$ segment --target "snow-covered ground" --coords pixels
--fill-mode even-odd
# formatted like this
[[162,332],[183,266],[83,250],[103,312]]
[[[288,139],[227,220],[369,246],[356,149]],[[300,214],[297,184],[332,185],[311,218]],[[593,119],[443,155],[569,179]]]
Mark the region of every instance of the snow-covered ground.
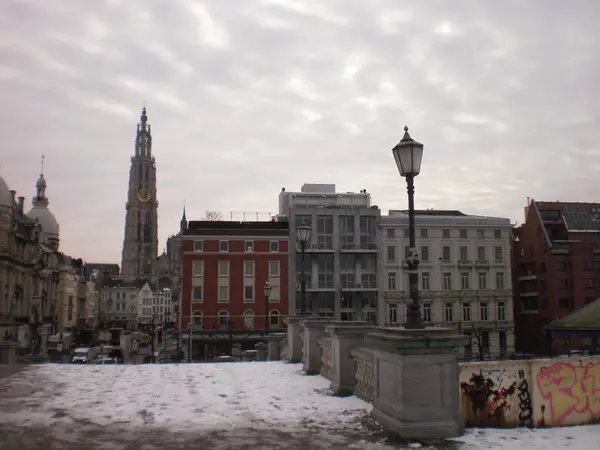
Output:
[[[373,427],[367,419],[371,406],[355,397],[337,398],[328,393],[329,382],[320,376],[302,375],[301,366],[274,362],[170,365],[103,365],[87,366],[65,365],[36,365],[0,382],[0,443],[8,443],[10,448],[34,448],[35,443],[42,443],[42,448],[55,448],[162,449],[283,449],[301,448],[306,449],[402,449],[408,446],[390,442],[384,433]],[[486,449],[528,449],[595,448],[600,428],[594,426],[548,430],[474,430],[453,443],[447,443],[435,448]]]

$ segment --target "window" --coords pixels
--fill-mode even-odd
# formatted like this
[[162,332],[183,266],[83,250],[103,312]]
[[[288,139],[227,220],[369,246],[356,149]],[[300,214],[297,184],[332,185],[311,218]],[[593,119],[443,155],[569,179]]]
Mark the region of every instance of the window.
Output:
[[278,328],[280,325],[280,314],[278,311],[274,310],[269,312],[269,316],[270,318],[269,323],[271,327]]
[[390,238],[394,238],[395,236],[395,229],[393,228],[388,228],[386,232],[387,237]]
[[229,323],[229,315],[227,311],[220,311],[218,314],[218,323],[219,327],[228,327]]
[[480,303],[480,319],[481,321],[485,321],[489,320],[488,313],[488,304],[486,303]]
[[467,261],[469,260],[468,253],[468,247],[466,246],[461,246],[460,249],[460,261]]
[[[351,249],[355,247],[355,225],[354,216],[349,215],[339,216],[340,234],[340,243],[342,249]],[[393,236],[393,229],[387,229],[388,238],[391,230]]]
[[442,249],[442,259],[444,262],[448,262],[451,261],[451,247],[449,246],[443,246]]
[[494,258],[496,262],[500,262],[504,260],[503,255],[503,250],[501,246],[495,246],[494,249]]
[[244,287],[244,301],[253,301],[254,299],[254,286],[252,285],[247,285],[245,286]]
[[398,322],[398,313],[397,304],[389,304],[388,307],[388,323],[393,324],[397,324]]
[[467,322],[471,321],[471,304],[469,303],[463,303],[462,306],[462,320]]
[[497,320],[501,321],[505,321],[506,319],[506,307],[505,302],[498,302],[497,307]]
[[404,251],[404,259],[407,260],[410,254],[410,248],[409,246],[405,246]]
[[504,278],[504,273],[502,272],[497,272],[496,275],[496,289],[501,290],[505,288]]
[[421,277],[421,285],[423,290],[429,290],[430,288],[430,280],[429,273],[427,272],[422,272]]
[[407,228],[405,228],[403,232],[403,234],[404,238],[408,238],[409,236],[409,229]]
[[279,277],[280,273],[280,266],[279,261],[275,260],[271,260],[270,262],[269,260],[269,276],[272,277]]
[[204,261],[194,261],[193,264],[193,276],[196,277],[201,277],[203,276],[204,268]]
[[194,311],[192,315],[192,325],[199,327],[202,327],[203,321],[203,316],[202,312],[198,311]]
[[445,239],[450,239],[450,229],[442,229],[442,238]]
[[444,309],[445,315],[445,322],[452,322],[454,321],[453,316],[453,304],[449,302],[447,303],[445,303],[445,311]]
[[228,302],[229,300],[229,287],[227,286],[219,286],[219,302]]
[[280,300],[280,286],[274,285],[271,286],[271,291],[269,297],[269,302],[272,303],[278,303]]
[[420,230],[420,237],[423,238],[428,238],[428,229],[424,228],[423,228],[421,229]]
[[556,263],[557,271],[566,271],[567,267],[567,265],[565,261],[560,261]]
[[396,272],[388,272],[387,277],[387,290],[390,291],[395,291],[397,290],[397,286],[396,279],[397,281],[397,276]]
[[461,275],[461,289],[464,290],[468,290],[469,288],[469,273],[467,272],[462,272]]
[[254,320],[255,316],[253,311],[245,311],[243,317],[244,315],[244,327],[247,329],[253,329],[254,327]]
[[443,289],[446,290],[452,290],[452,273],[450,272],[446,272],[444,273],[443,274]]
[[219,272],[219,276],[222,277],[228,277],[229,275],[229,262],[227,261],[220,261],[218,262]]
[[229,250],[229,242],[226,240],[221,240],[219,244],[219,248],[220,252],[228,252]]
[[396,249],[395,245],[388,245],[387,248],[387,261],[390,262],[396,261]]
[[484,239],[485,237],[485,230],[479,229],[477,229],[477,239]]
[[483,246],[478,246],[477,249],[477,260],[481,262],[486,260],[486,256],[485,247]]
[[467,239],[468,236],[467,231],[466,229],[460,229],[459,233],[460,239]]
[[317,227],[316,231],[317,245],[319,249],[333,249],[333,216],[329,215],[325,216],[319,215],[317,218]]
[[[569,286],[568,279],[560,279],[559,282],[559,288],[562,289],[568,289]],[[593,283],[588,283],[591,284]],[[585,286],[588,287],[590,286]]]
[[423,321],[426,322],[432,322],[432,304],[430,303],[424,303],[423,306]]
[[484,290],[487,289],[487,273],[485,272],[480,272],[478,275],[478,285],[480,290]]
[[279,241],[275,241],[270,241],[270,252],[279,252]]
[[377,227],[375,217],[373,216],[360,216],[359,222],[360,240],[360,248],[365,249],[377,249],[376,235],[376,231]]
[[494,232],[494,239],[501,239],[502,237],[502,231],[499,229],[495,229]]
[[254,242],[250,240],[246,241],[245,240],[244,246],[245,252],[253,252],[254,250]]
[[202,301],[203,297],[203,286],[194,286],[193,289],[193,293],[192,300],[195,301]]
[[506,331],[498,331],[500,355],[505,356],[507,352],[508,348],[507,341],[507,335]]
[[201,240],[195,240],[194,243],[194,252],[202,252],[203,250],[203,241]]
[[244,273],[245,277],[254,277],[255,273],[255,265],[254,261],[244,261]]
[[430,260],[429,251],[429,247],[427,246],[421,246],[421,261],[428,261]]

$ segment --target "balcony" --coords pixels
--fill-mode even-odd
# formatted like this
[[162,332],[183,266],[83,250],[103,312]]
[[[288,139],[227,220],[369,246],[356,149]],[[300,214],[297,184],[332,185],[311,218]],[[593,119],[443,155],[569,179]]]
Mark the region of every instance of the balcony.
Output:
[[340,247],[340,251],[344,253],[376,253],[378,250],[376,244],[364,243],[360,245],[354,244],[342,244]]
[[462,267],[471,267],[473,266],[473,262],[470,260],[459,260],[457,264],[459,268]]
[[475,264],[476,267],[479,268],[489,268],[490,266],[490,261],[488,260],[477,260]]
[[492,265],[495,267],[504,267],[507,265],[507,261],[503,259],[495,259],[492,261]]
[[518,278],[518,281],[530,281],[535,280],[537,279],[537,275],[533,272],[526,272],[521,274],[520,274]]
[[[334,252],[333,244],[327,243],[323,243],[321,244],[315,244],[307,245],[305,251],[308,253],[330,253]],[[297,246],[297,252],[300,252],[301,250],[299,246]]]
[[600,247],[597,247],[592,250],[594,254],[600,254]]
[[520,292],[520,294],[519,294],[521,298],[527,298],[536,297],[538,296],[538,292],[528,291],[530,292]]
[[550,253],[553,254],[569,254],[570,252],[570,246],[568,243],[556,242],[552,242],[552,248],[550,249]]

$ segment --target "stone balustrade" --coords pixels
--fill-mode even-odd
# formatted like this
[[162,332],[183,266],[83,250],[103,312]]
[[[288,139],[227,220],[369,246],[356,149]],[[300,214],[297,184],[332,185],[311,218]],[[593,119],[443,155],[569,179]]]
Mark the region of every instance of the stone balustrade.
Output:
[[331,381],[333,372],[332,367],[333,363],[332,354],[332,338],[325,336],[323,336],[318,339],[318,343],[320,347],[321,351],[321,361],[320,374],[324,377]]
[[278,343],[279,353],[279,358],[283,360],[284,360],[288,359],[289,355],[288,354],[288,341],[287,337],[285,337]]
[[374,355],[368,348],[356,348],[350,351],[351,356],[355,362],[356,371],[355,372],[355,381],[354,392],[356,396],[368,402],[373,402],[374,384],[373,380],[374,376]]

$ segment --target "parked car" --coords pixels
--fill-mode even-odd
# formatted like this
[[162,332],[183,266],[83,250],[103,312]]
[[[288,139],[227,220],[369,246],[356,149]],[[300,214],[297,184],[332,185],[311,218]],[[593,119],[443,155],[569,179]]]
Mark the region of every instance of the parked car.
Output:
[[103,355],[94,362],[95,365],[102,364],[100,365],[105,365],[107,364],[111,365],[118,364],[118,360],[115,358],[110,357]]
[[73,354],[72,363],[79,364],[91,364],[96,358],[97,353],[95,348],[91,347],[80,347],[75,349]]

